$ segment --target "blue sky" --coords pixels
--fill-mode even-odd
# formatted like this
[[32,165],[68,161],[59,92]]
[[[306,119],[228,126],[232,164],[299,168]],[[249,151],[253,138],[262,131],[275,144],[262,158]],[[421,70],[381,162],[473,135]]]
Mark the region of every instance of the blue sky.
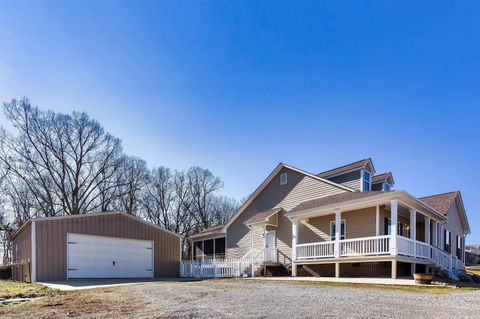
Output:
[[317,172],[366,157],[372,157],[378,172],[392,170],[398,188],[419,196],[461,189],[473,232],[467,242],[480,242],[480,202],[478,193],[480,142],[480,5],[478,1],[447,2],[409,1],[153,1],[0,1],[0,102],[27,95],[36,106],[65,112],[82,109],[101,122],[108,131],[122,139],[126,152],[146,159],[151,166],[163,165],[181,170],[193,165],[206,166],[225,181],[225,194],[239,198],[251,193],[276,165],[282,161],[312,172]]

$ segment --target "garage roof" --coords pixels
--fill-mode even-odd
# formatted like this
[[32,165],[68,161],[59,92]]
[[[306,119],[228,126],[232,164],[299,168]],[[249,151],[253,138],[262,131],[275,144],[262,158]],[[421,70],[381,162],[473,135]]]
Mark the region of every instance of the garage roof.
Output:
[[118,215],[122,215],[135,220],[136,221],[147,225],[180,238],[183,238],[183,236],[153,224],[140,218],[124,212],[102,212],[100,213],[95,213],[76,215],[59,216],[51,217],[32,218],[23,223],[21,227],[12,235],[11,240],[12,240],[17,236],[33,221],[44,221],[64,219],[77,218],[87,218],[97,216]]

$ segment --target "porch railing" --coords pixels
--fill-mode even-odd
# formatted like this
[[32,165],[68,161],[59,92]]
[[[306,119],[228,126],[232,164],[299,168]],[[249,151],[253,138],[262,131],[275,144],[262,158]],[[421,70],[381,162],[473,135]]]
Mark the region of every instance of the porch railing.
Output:
[[304,244],[298,244],[296,247],[296,255],[297,259],[314,259],[319,258],[334,257],[334,249],[335,241],[326,241],[324,242],[320,242]]
[[340,256],[363,256],[374,255],[389,254],[389,242],[390,236],[386,235],[387,236],[382,236],[366,237],[362,238],[341,240],[340,243]]
[[213,260],[206,260],[180,261],[180,277],[209,278],[221,278],[238,277],[242,276],[249,265],[249,261],[241,259],[217,259]]
[[462,270],[463,263],[456,257],[432,245],[401,236],[397,236],[396,244],[394,249],[391,235],[378,236],[340,240],[339,242],[338,255],[335,254],[336,246],[336,241],[330,241],[300,244],[296,246],[296,260],[313,260],[325,258],[356,256],[389,255],[399,255],[430,260],[435,264],[443,269],[448,270],[450,274],[458,270]]

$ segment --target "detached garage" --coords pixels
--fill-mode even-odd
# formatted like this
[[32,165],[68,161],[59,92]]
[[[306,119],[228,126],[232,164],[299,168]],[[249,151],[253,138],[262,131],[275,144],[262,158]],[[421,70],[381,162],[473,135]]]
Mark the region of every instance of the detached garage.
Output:
[[179,262],[181,258],[181,236],[156,226],[134,216],[124,213],[117,212],[46,218],[29,219],[12,237],[12,250],[13,263],[19,264],[14,269],[13,278],[17,280],[30,281],[51,281],[82,278],[134,278],[177,277],[179,273]]

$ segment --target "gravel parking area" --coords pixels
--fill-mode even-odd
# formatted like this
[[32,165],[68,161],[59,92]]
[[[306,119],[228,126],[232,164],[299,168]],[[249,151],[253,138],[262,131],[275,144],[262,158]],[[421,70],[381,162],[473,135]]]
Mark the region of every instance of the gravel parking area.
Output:
[[430,290],[425,291],[405,288],[389,289],[344,286],[340,285],[313,284],[235,280],[216,281],[210,280],[205,282],[166,284],[156,291],[154,286],[147,285],[135,287],[147,297],[146,301],[151,305],[162,309],[164,315],[171,317],[206,318],[331,318],[476,318],[480,317],[480,291],[448,289]]
[[442,288],[421,289],[414,287],[385,288],[318,283],[296,283],[233,279],[231,280],[211,280],[196,282],[155,282],[132,285],[65,292],[55,298],[0,309],[0,318],[65,318],[69,317],[86,318],[163,318],[168,317],[185,318],[410,318],[480,318],[480,290],[473,290]]

